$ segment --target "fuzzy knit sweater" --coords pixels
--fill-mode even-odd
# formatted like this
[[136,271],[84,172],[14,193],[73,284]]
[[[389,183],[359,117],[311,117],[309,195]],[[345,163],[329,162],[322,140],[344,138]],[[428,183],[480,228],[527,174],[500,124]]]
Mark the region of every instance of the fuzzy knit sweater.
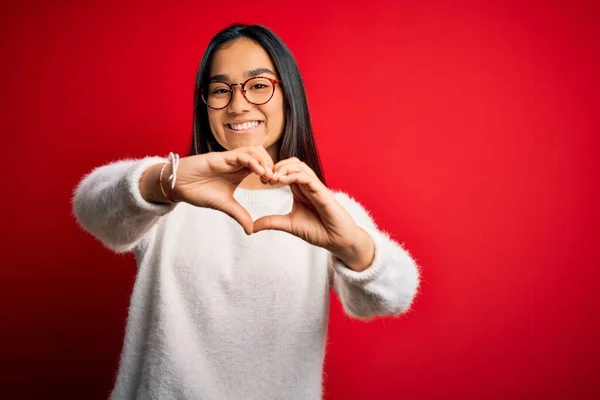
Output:
[[[349,211],[356,223],[371,235],[376,247],[374,262],[363,272],[352,271],[327,251],[282,231],[265,231],[247,236],[237,222],[220,211],[185,204],[152,204],[142,198],[137,184],[145,168],[166,160],[157,156],[142,159],[118,161],[95,169],[84,177],[76,189],[73,204],[74,215],[81,226],[114,252],[133,252],[137,262],[137,272],[130,305],[119,369],[111,399],[270,400],[291,399],[316,400],[322,397],[322,374],[329,313],[330,287],[334,289],[348,315],[359,319],[400,314],[409,308],[419,286],[419,268],[409,253],[378,228],[365,209],[346,194],[337,191],[334,196]],[[233,197],[249,211],[254,220],[264,215],[285,214],[291,211],[293,197],[289,186],[275,189],[257,190],[237,189]]]

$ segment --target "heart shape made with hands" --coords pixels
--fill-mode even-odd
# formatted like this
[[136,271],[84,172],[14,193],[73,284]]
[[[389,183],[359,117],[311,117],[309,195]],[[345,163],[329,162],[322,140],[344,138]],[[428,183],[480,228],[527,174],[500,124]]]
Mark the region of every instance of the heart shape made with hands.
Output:
[[[263,147],[256,146],[236,149],[232,151],[204,154],[180,159],[181,176],[178,173],[177,198],[193,205],[221,210],[240,223],[247,235],[265,230],[280,230],[298,237],[314,245],[328,249],[339,249],[354,243],[359,232],[354,220],[309,166],[295,157],[282,160],[274,165],[270,156]],[[253,221],[249,213],[234,197],[234,193],[238,186],[250,173],[257,174],[263,183],[282,185],[289,185],[293,194],[293,206],[291,212],[285,215],[273,215],[265,216]]]
[[[212,202],[204,205],[224,212],[237,221],[248,235],[265,230],[279,230],[288,232],[309,241],[320,229],[321,222],[320,211],[326,211],[330,204],[335,201],[333,195],[308,166],[296,158],[291,158],[282,161],[270,168],[249,166],[253,172],[259,175],[263,184],[270,184],[276,186],[290,186],[293,197],[293,205],[290,213],[283,215],[268,215],[253,221],[248,211],[232,195],[239,185],[239,177],[233,177],[228,181],[215,181],[203,187],[206,198],[212,198],[211,193],[206,190],[217,190],[228,195],[218,201]],[[313,231],[312,235],[307,231]]]

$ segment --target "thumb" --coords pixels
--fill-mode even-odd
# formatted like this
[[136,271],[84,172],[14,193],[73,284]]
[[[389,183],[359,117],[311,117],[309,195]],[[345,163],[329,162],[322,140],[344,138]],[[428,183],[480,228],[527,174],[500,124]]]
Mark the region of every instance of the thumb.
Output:
[[278,230],[287,232],[291,234],[291,221],[289,215],[273,215],[269,216],[262,217],[254,221],[254,227],[253,231],[254,233],[265,230]]
[[253,222],[252,218],[246,209],[242,206],[236,201],[232,200],[225,203],[219,209],[237,221],[242,227],[247,235],[253,234]]

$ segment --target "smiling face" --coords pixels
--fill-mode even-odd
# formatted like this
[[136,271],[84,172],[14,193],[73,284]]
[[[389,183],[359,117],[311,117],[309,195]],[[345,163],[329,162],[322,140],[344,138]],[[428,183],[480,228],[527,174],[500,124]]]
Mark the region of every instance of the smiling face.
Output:
[[[283,93],[278,82],[272,97],[267,103],[260,105],[255,105],[248,102],[241,92],[240,85],[233,86],[233,97],[228,106],[222,109],[213,109],[207,106],[209,124],[214,137],[221,146],[228,150],[244,146],[263,145],[276,163],[278,161],[279,147],[279,140],[283,132],[285,119]],[[242,38],[226,44],[223,48],[215,52],[212,61],[210,72],[210,81],[222,81],[232,84],[241,83],[252,77],[259,76],[274,79],[280,79],[275,73],[274,66],[267,52],[258,44],[248,39]],[[263,86],[259,85],[253,90],[263,90]],[[245,88],[250,91],[250,87]]]

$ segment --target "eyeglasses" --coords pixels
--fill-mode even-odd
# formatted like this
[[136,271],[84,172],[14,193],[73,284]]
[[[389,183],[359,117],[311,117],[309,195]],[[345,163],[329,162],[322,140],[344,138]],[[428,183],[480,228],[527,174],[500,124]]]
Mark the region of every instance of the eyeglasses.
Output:
[[201,91],[202,100],[207,106],[213,109],[222,109],[228,106],[232,102],[234,86],[240,86],[241,92],[246,100],[253,105],[263,105],[270,101],[274,94],[276,84],[281,82],[281,80],[258,76],[250,78],[242,83],[229,84],[222,81],[214,81],[209,83],[208,88],[202,88]]

